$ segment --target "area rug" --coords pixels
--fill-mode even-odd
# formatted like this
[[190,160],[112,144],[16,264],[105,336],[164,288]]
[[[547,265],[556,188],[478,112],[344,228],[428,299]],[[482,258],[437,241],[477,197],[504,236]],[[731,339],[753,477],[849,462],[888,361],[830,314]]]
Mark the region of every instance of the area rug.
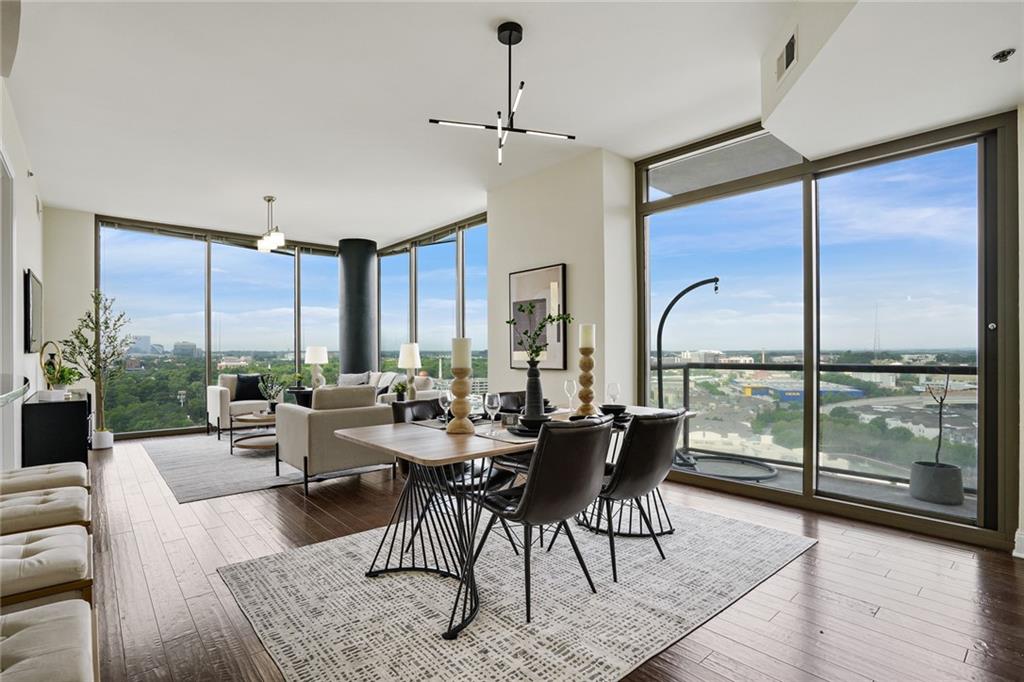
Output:
[[692,631],[815,544],[811,539],[676,505],[668,506],[676,533],[661,538],[667,559],[661,560],[650,538],[616,538],[619,583],[612,583],[607,538],[577,527],[573,530],[598,590],[591,594],[566,538],[561,536],[551,552],[534,551],[532,578],[532,624],[525,623],[523,561],[499,535],[490,539],[477,565],[481,602],[478,618],[453,641],[442,640],[457,582],[427,574],[390,574],[371,579],[364,576],[384,530],[376,529],[224,567],[218,570],[287,681],[391,679],[412,680],[617,680]]
[[230,451],[226,433],[219,442],[215,435],[190,437],[151,439],[143,442],[143,446],[179,503],[184,503],[302,482],[302,472],[281,462],[281,476],[275,476],[275,456],[273,450],[261,451],[236,448],[233,456]]

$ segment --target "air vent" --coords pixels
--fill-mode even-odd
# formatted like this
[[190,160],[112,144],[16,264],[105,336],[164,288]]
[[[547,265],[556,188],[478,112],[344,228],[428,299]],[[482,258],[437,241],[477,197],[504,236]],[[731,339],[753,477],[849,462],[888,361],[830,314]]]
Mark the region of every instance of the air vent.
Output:
[[789,71],[795,63],[797,58],[797,48],[796,33],[794,32],[787,40],[782,50],[777,58],[776,67],[776,79],[779,83]]

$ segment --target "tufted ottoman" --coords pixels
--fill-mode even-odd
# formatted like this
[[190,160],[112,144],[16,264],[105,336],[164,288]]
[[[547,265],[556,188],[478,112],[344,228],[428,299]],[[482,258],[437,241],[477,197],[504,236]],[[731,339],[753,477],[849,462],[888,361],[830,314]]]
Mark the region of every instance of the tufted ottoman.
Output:
[[42,528],[73,524],[87,526],[91,523],[91,518],[89,494],[83,487],[59,487],[49,489],[11,493],[0,493],[0,535],[4,535]]
[[0,471],[0,493],[11,493],[74,486],[90,488],[89,470],[83,462],[65,462],[6,470]]
[[4,682],[81,682],[98,679],[95,653],[93,618],[89,604],[80,600],[68,600],[0,616],[0,675]]
[[92,571],[91,538],[83,526],[71,525],[0,536],[0,605],[6,613],[14,604],[19,609],[68,598],[81,598],[91,603]]

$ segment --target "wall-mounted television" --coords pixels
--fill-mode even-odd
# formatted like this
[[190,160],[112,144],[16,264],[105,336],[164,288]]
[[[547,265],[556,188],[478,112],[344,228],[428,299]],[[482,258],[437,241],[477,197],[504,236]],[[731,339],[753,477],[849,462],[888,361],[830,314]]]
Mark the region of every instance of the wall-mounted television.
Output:
[[39,353],[42,344],[43,326],[42,284],[40,279],[28,268],[24,274],[24,297],[25,353]]

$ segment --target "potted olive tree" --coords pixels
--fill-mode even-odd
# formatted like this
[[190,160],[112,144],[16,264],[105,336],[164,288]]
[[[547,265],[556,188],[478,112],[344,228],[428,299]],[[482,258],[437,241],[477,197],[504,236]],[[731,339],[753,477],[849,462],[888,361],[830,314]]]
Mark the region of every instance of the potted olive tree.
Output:
[[944,386],[940,393],[931,384],[926,387],[929,394],[938,406],[938,433],[934,461],[916,461],[912,463],[910,478],[910,493],[914,498],[924,501],[947,505],[961,505],[964,500],[962,473],[961,468],[953,464],[939,462],[942,444],[944,409],[949,389],[950,377],[947,373]]
[[68,338],[60,342],[64,358],[81,370],[85,377],[92,380],[95,385],[95,426],[92,437],[92,449],[103,449],[113,447],[113,433],[106,428],[105,417],[105,406],[106,388],[109,382],[124,371],[124,363],[128,350],[132,344],[132,337],[123,331],[130,319],[122,312],[115,312],[113,308],[114,299],[106,297],[98,290],[93,290],[92,295],[93,308],[82,316]]

